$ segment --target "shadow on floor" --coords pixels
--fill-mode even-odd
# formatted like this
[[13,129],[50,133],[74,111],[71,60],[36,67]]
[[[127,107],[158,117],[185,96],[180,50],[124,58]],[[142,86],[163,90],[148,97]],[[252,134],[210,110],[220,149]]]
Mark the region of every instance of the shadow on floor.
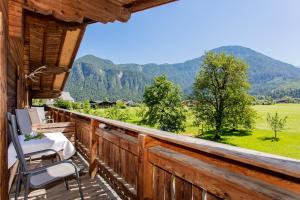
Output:
[[[80,156],[76,155],[71,159],[82,169],[80,176],[81,180],[83,193],[85,199],[119,199],[119,197],[112,191],[110,187],[108,187],[106,182],[104,182],[101,178],[97,177],[93,179],[89,178],[88,167],[84,161]],[[29,196],[29,200],[38,200],[42,199],[57,200],[75,200],[80,199],[78,188],[78,186],[75,179],[70,178],[68,181],[70,189],[68,192],[65,187],[64,182],[57,182],[45,189],[41,189],[32,191]],[[12,187],[12,191],[10,193],[10,199],[14,199],[15,183]],[[38,165],[49,162],[49,161],[39,160],[32,164]],[[24,199],[23,194],[23,186],[21,192],[18,199]]]

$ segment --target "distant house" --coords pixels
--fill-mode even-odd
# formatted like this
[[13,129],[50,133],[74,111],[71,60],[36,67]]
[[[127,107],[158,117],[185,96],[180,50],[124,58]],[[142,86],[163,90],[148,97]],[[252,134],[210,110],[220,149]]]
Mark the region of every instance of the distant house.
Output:
[[289,100],[287,99],[279,99],[281,100],[277,100],[276,103],[289,103]]
[[130,100],[124,103],[128,106],[131,107],[137,106],[136,105],[136,103],[134,101]]
[[[73,96],[72,98],[69,92],[61,92],[61,95],[57,98],[59,99],[68,101],[75,102]],[[55,99],[47,99],[46,104],[49,105],[53,105],[55,101]]]
[[117,104],[116,103],[115,101],[92,101],[91,99],[90,104],[92,108],[104,108],[111,107]]
[[60,98],[59,96],[58,99],[69,101],[70,101],[74,102],[74,98],[72,97],[71,96],[69,92],[61,92]]

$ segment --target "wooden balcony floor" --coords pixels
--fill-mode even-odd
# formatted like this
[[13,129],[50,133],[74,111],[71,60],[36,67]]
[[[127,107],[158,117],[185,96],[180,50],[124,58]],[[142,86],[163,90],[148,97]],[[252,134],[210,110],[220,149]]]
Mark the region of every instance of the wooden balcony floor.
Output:
[[[72,159],[82,170],[80,175],[81,179],[82,188],[84,195],[84,199],[121,199],[117,195],[108,185],[108,184],[99,177],[96,177],[93,179],[90,178],[88,172],[88,167],[84,160],[80,157],[82,156],[75,155]],[[65,187],[64,182],[57,182],[45,189],[35,190],[30,192],[29,199],[32,200],[46,199],[53,200],[71,200],[80,199],[78,190],[78,186],[74,178],[68,181],[70,189],[68,192]],[[33,161],[32,166],[34,167],[39,164],[48,162],[50,161],[43,160],[42,163],[39,159],[39,161]],[[14,199],[14,194],[16,182],[12,187],[12,191],[10,193],[10,199]],[[18,199],[23,199],[23,185]]]

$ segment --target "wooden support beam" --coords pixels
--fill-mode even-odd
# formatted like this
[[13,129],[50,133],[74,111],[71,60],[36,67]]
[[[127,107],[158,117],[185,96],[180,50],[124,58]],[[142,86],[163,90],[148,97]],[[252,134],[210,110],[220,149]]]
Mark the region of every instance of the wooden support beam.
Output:
[[61,95],[61,91],[57,91],[53,90],[55,91],[47,90],[31,90],[31,99],[46,99],[57,98]]
[[148,9],[154,7],[158,6],[172,2],[178,1],[176,0],[154,0],[156,1],[150,0],[139,0],[134,2],[131,4],[129,4],[125,7],[128,7],[131,13],[132,12],[137,12]]
[[[74,49],[70,58],[69,66],[67,66],[71,69],[72,66],[74,61],[79,48],[83,37],[86,29],[86,26],[81,29],[75,45]],[[70,73],[71,72],[67,72],[64,78],[62,85],[60,89],[63,90],[65,86],[67,80]]]
[[121,6],[117,4],[111,0],[92,0],[94,1],[86,0],[77,0],[75,4],[72,0],[49,1],[35,0],[27,0],[24,5],[27,9],[41,14],[48,15],[52,15],[58,19],[68,22],[74,22],[83,23],[84,19],[88,19],[103,23],[112,22],[116,20],[123,22],[127,22],[129,19],[131,14],[128,9]]
[[68,67],[64,66],[58,66],[50,65],[46,65],[47,68],[42,71],[42,75],[44,74],[48,75],[51,74],[59,74],[63,73],[68,72],[71,70]]
[[7,53],[8,45],[8,18],[7,20],[8,12],[8,0],[1,0],[0,3],[0,160],[1,158],[0,167],[0,199],[8,199],[8,180],[7,157],[7,129],[6,125],[7,117],[6,119],[7,105],[7,63],[8,51]]

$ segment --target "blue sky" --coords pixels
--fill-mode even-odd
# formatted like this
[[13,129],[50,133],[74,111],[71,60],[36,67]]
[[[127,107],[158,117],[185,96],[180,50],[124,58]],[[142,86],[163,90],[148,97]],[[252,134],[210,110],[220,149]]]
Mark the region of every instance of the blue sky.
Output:
[[180,0],[180,1],[137,13],[132,16],[129,22],[125,23],[121,23],[117,22],[109,24],[102,24],[98,23],[88,26],[77,56],[78,57],[88,54],[92,54],[102,58],[109,59],[116,63],[176,63],[201,56],[206,51],[220,46],[229,45],[239,45],[251,48],[274,58],[296,65],[300,65],[300,0]]

